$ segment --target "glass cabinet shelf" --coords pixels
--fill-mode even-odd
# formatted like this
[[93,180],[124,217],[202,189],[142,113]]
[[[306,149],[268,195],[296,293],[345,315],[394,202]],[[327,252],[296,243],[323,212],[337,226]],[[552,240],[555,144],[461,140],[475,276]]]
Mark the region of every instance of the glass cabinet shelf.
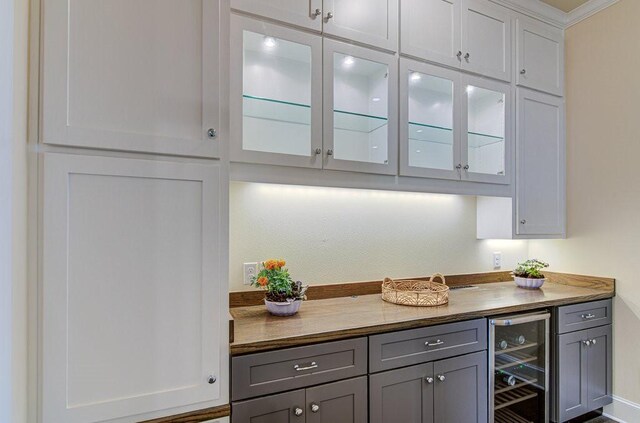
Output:
[[334,127],[335,129],[359,132],[366,133],[370,133],[386,125],[388,121],[387,118],[352,112],[338,110],[334,110]]
[[[267,120],[295,124],[310,125],[311,119],[311,107],[310,105],[244,94],[243,97],[243,116],[251,118]],[[384,126],[388,123],[388,119],[383,117],[339,110],[334,110],[334,126],[336,129],[366,133],[370,133]]]
[[243,95],[243,116],[253,118],[294,124],[311,125],[311,106],[297,103],[267,98],[248,95]]
[[[409,140],[451,145],[453,142],[452,129],[438,126],[414,122],[409,122]],[[504,142],[504,138],[498,136],[473,132],[468,132],[468,142],[470,148],[478,148],[497,143]]]

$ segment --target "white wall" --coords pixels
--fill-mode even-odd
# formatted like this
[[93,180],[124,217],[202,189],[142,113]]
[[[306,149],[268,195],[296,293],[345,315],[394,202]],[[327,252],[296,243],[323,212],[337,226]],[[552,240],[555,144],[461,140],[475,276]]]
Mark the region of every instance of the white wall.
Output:
[[323,284],[400,277],[427,275],[435,272],[456,273],[491,271],[491,258],[494,251],[503,252],[503,269],[510,269],[520,260],[526,259],[528,246],[525,241],[484,241],[476,239],[476,216],[475,197],[330,188],[273,185],[232,182],[230,193],[230,290],[251,289],[242,285],[242,264],[273,258],[286,258],[293,277],[306,283]]
[[614,395],[623,399],[615,401],[606,411],[628,422],[640,422],[640,362],[638,352],[640,348],[640,284],[638,266],[640,250],[640,175],[638,171],[638,159],[640,155],[640,79],[637,74],[640,66],[640,2],[636,0],[620,0],[619,2],[570,28],[566,32],[567,166],[567,179],[568,239],[553,241],[534,241],[529,244],[532,255],[545,255],[555,270],[613,277],[617,278],[617,296],[614,301]]
[[0,0],[0,376],[0,423],[21,423],[26,421],[27,372],[26,285],[26,104],[28,5],[27,1]]

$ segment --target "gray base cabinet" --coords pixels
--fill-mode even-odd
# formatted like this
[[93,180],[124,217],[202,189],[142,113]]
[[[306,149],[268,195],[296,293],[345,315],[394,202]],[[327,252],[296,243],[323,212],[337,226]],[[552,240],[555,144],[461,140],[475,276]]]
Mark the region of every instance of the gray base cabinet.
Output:
[[476,353],[385,372],[370,376],[370,423],[376,423],[487,423],[487,353],[483,351]]
[[557,330],[561,332],[572,326],[590,328],[556,335],[555,391],[556,397],[554,402],[555,408],[553,415],[556,422],[564,422],[605,406],[612,402],[612,324],[593,327],[601,319],[608,318],[607,322],[611,322],[611,301],[606,301],[560,308]]
[[293,391],[235,403],[233,404],[232,423],[367,423],[367,377],[361,377]]

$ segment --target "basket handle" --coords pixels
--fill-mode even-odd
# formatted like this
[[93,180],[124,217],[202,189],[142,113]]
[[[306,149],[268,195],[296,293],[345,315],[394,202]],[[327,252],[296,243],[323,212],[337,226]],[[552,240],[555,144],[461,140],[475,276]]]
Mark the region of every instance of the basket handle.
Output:
[[444,275],[443,275],[440,273],[434,273],[429,279],[429,281],[434,282],[436,281],[433,279],[440,278],[441,280],[443,285],[444,283],[445,287],[447,285],[445,279]]

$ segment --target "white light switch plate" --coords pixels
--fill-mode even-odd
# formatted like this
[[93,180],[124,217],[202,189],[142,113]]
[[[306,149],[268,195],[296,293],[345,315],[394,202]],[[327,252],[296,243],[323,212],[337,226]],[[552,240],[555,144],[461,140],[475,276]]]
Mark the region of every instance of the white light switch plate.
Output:
[[258,264],[257,262],[254,262],[250,263],[244,263],[243,265],[244,285],[250,285],[252,281],[252,279],[258,272]]

